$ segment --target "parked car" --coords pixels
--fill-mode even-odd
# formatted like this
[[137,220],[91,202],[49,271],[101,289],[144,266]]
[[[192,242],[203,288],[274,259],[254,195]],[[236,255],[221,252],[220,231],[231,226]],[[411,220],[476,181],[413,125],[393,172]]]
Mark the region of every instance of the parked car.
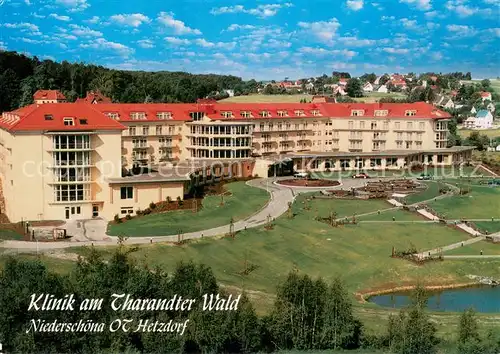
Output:
[[352,178],[363,178],[361,179],[371,178],[365,173],[360,173],[358,174],[352,175]]
[[417,180],[432,180],[433,176],[432,178],[432,175],[428,174],[421,174],[418,178],[417,176]]

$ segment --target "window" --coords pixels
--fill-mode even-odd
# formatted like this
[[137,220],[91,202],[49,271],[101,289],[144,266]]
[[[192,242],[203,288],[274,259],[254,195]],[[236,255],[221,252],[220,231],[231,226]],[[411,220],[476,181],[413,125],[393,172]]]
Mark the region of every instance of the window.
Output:
[[360,129],[364,129],[365,127],[365,122],[364,121],[360,121]]
[[413,125],[412,122],[407,122],[407,130],[412,130],[413,129]]
[[388,123],[387,121],[383,123],[383,129],[385,130],[389,130],[389,121]]
[[260,117],[270,117],[270,115],[269,111],[262,111],[259,113]]
[[349,129],[353,129],[354,127],[354,122],[353,121],[349,121],[348,123],[348,127]]
[[133,199],[133,187],[129,186],[125,187],[121,187],[120,189],[121,199]]
[[146,115],[145,112],[131,112],[130,115],[131,119],[134,120],[142,120],[146,119]]
[[133,214],[133,208],[131,207],[122,207],[121,210],[121,214],[124,215],[129,214]]
[[80,124],[85,125],[87,125],[88,124],[87,119],[81,119],[79,120]]
[[170,112],[157,112],[156,116],[157,118],[158,119],[163,120],[168,119],[172,119],[172,113]]
[[129,130],[129,135],[131,136],[135,136],[136,134],[136,127],[134,126],[130,126],[128,132]]
[[279,117],[284,117],[288,116],[288,115],[287,111],[278,111],[277,114]]
[[116,112],[107,112],[106,115],[111,118],[115,120],[119,120],[119,114]]
[[387,116],[388,115],[388,111],[386,110],[375,110],[375,116],[379,117],[383,116]]
[[415,116],[416,114],[416,110],[406,110],[405,112],[405,116]]
[[252,117],[251,112],[247,111],[244,111],[240,112],[241,116],[244,118],[250,118]]
[[398,130],[400,129],[400,122],[395,122],[395,129]]
[[221,116],[225,118],[233,118],[233,113],[230,111],[223,111],[222,113],[221,111]]
[[305,114],[303,110],[295,110],[294,112],[296,116],[305,116]]
[[74,126],[74,119],[72,118],[64,118],[63,121],[65,126]]
[[202,112],[190,112],[189,114],[191,118],[195,121],[199,121],[200,120],[204,117],[204,113]]
[[48,120],[53,120],[53,115],[49,114],[47,114],[43,117],[45,117],[45,120],[50,121]]
[[89,185],[77,184],[70,185],[60,185],[54,186],[54,193],[55,201],[58,202],[77,201],[81,201],[90,200],[90,189]]
[[143,126],[142,129],[142,135],[149,135],[149,126]]
[[313,116],[319,116],[321,115],[319,110],[312,110],[311,112]]
[[371,128],[372,130],[376,130],[377,128],[377,123],[376,122],[372,122],[371,124]]
[[156,127],[156,135],[162,135],[162,127],[164,126],[158,125]]
[[352,110],[351,112],[351,116],[363,116],[364,114],[364,110]]
[[419,125],[419,130],[425,130],[425,123],[424,122],[420,122]]

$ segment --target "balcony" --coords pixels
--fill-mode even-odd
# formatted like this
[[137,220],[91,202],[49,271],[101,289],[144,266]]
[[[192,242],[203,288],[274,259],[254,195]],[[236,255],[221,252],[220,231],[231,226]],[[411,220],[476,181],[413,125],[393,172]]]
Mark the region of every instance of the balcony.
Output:
[[90,160],[71,160],[67,161],[54,161],[54,164],[50,166],[50,168],[71,167],[79,167],[83,168],[87,167],[92,167],[94,166]]
[[146,144],[134,144],[133,149],[136,150],[142,150],[147,149],[150,147]]
[[61,145],[50,148],[46,151],[90,151],[92,150],[90,146],[90,144],[70,144],[66,145]]

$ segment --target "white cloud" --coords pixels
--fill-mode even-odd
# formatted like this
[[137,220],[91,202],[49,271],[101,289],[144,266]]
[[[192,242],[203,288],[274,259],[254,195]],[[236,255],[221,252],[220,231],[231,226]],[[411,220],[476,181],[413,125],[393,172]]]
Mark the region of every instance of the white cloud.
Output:
[[173,29],[175,33],[181,35],[186,34],[190,34],[201,35],[201,30],[191,28],[185,25],[185,23],[179,20],[175,20],[172,13],[160,12],[157,19],[159,22],[168,27]]
[[300,53],[309,54],[317,56],[339,56],[345,58],[351,58],[357,55],[357,52],[352,51],[344,49],[342,50],[330,50],[322,48],[307,47],[303,47],[298,50]]
[[30,0],[26,0],[24,1],[26,5],[30,6],[31,4]]
[[215,42],[210,42],[204,39],[197,39],[193,42],[201,47],[208,48],[221,48],[230,50],[235,48],[234,47],[236,46],[236,42],[229,42],[225,43],[223,42],[219,42],[213,43]]
[[364,1],[362,0],[347,0],[346,4],[350,9],[354,11],[358,11],[362,9],[364,5]]
[[154,48],[154,43],[150,40],[146,39],[144,40],[139,40],[136,42],[140,47],[148,49],[153,48]]
[[64,15],[60,15],[53,13],[52,13],[48,16],[58,20],[67,22],[68,21],[72,20],[71,19],[70,17]]
[[[486,8],[472,7],[468,5],[468,0],[450,0],[446,2],[445,7],[450,11],[455,12],[458,16],[463,18],[473,16],[475,15],[488,16],[492,15],[493,13],[492,9]],[[494,4],[495,1],[493,1],[489,4]],[[498,6],[497,9],[498,11]]]
[[35,18],[44,18],[47,16],[36,14],[38,13],[32,13],[31,16],[33,16]]
[[340,62],[334,62],[331,67],[332,69],[339,70],[354,69],[356,68],[356,64]]
[[68,25],[72,29],[72,33],[76,35],[76,36],[89,37],[101,37],[103,36],[102,32],[90,29],[90,28],[73,24]]
[[265,43],[264,44],[265,47],[274,48],[287,48],[291,47],[292,43],[287,41],[281,41],[271,38]]
[[256,26],[252,25],[247,25],[231,24],[227,29],[227,31],[234,31],[240,29],[253,29],[257,28]]
[[386,65],[378,64],[365,63],[363,66],[366,69],[371,69],[375,70],[382,69],[386,69],[387,67]]
[[100,21],[100,17],[98,16],[93,16],[93,17],[89,19],[84,21],[84,22],[92,24],[96,24]]
[[446,27],[448,31],[453,33],[460,37],[469,37],[473,36],[477,34],[477,30],[475,28],[471,26],[461,25],[457,25],[451,24],[453,25],[449,25]]
[[432,9],[431,0],[400,0],[400,3],[405,3],[415,7],[420,10],[424,11],[428,11]]
[[339,36],[338,41],[342,42],[345,46],[357,47],[361,47],[375,45],[377,41],[375,40],[363,39],[359,39],[356,37],[340,37]]
[[82,11],[90,7],[90,4],[86,2],[88,1],[86,0],[55,0],[56,5],[57,4],[62,5],[68,8],[70,12],[75,12]]
[[393,16],[382,16],[381,19],[383,21],[391,21],[395,20],[395,17]]
[[383,51],[390,54],[407,54],[409,53],[409,49],[398,48],[386,47],[388,48],[383,48]]
[[53,36],[59,40],[64,40],[62,39],[71,40],[75,40],[79,39],[75,36],[70,34],[64,33],[58,33]]
[[134,52],[134,50],[122,44],[114,42],[108,41],[103,38],[97,38],[91,42],[84,44],[80,44],[80,47],[86,49],[90,48],[104,51],[109,50],[113,50],[118,54],[122,56],[128,56]]
[[7,50],[7,48],[5,42],[0,41],[0,49],[3,50]]
[[150,19],[146,16],[140,13],[136,13],[132,14],[120,14],[114,15],[110,17],[110,21],[117,24],[125,26],[138,27],[142,24],[145,23],[149,23]]
[[332,18],[332,19],[328,21],[310,22],[312,23],[304,22],[299,22],[298,26],[305,29],[320,40],[324,42],[331,42],[336,35],[337,31],[340,26],[340,24],[336,18]]
[[36,25],[30,23],[26,23],[22,22],[24,23],[8,23],[0,24],[0,26],[13,29],[19,29],[22,31],[29,31],[37,33],[39,32],[39,27]]
[[443,54],[440,52],[435,52],[431,54],[431,58],[434,60],[438,61],[442,59],[443,59]]
[[414,29],[418,27],[418,25],[416,20],[411,20],[407,18],[403,18],[400,20],[403,26],[408,29]]
[[288,8],[294,5],[291,3],[285,3],[281,4],[270,4],[260,5],[255,8],[246,9],[243,5],[228,6],[218,8],[214,8],[209,12],[213,15],[217,15],[231,13],[245,13],[257,16],[257,17],[264,18],[271,17],[277,14],[278,11],[283,8]]
[[428,18],[433,18],[437,16],[438,16],[439,13],[436,11],[429,11],[425,13],[425,16]]
[[175,45],[189,45],[190,43],[191,42],[187,39],[185,39],[174,37],[165,37],[165,40],[169,43]]

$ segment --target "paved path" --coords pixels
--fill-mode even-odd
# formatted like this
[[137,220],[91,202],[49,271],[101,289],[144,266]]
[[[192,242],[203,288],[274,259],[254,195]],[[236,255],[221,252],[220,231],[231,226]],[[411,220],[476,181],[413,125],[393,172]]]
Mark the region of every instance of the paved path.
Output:
[[440,253],[443,252],[455,249],[482,241],[484,241],[486,237],[484,236],[481,236],[466,240],[465,241],[456,243],[446,246],[434,249],[419,253],[416,255],[420,258],[425,258],[429,256],[430,255],[435,255]]
[[491,176],[498,177],[500,176],[497,174],[496,173],[485,166],[481,164],[480,167],[482,168],[491,174],[493,175]]
[[[333,187],[317,188],[291,188],[273,183],[281,179],[288,179],[291,177],[284,177],[280,178],[258,179],[248,181],[247,184],[254,187],[267,190],[270,194],[270,201],[259,212],[243,220],[234,223],[234,232],[249,228],[253,228],[267,224],[269,215],[272,219],[277,218],[285,213],[288,209],[288,203],[293,202],[298,194],[303,193],[316,192],[322,190],[347,189],[360,187],[366,185],[366,180],[356,179],[343,179],[341,185]],[[83,224],[83,233],[79,231],[84,236],[78,238],[81,242],[36,242],[14,241],[11,240],[0,243],[0,248],[18,249],[21,251],[42,252],[57,249],[61,249],[73,247],[96,245],[102,246],[111,245],[116,245],[118,241],[118,237],[108,236],[103,233],[103,225],[105,230],[105,221],[98,222],[96,221],[92,222],[88,221]],[[182,240],[196,239],[223,235],[229,233],[229,225],[224,225],[219,227],[190,233],[186,233],[182,235]],[[143,244],[161,242],[174,242],[178,241],[178,235],[168,235],[165,236],[131,237],[126,240],[126,244]]]
[[489,259],[500,258],[500,255],[444,255],[443,258],[446,259],[450,260],[457,259],[476,259],[487,258]]

